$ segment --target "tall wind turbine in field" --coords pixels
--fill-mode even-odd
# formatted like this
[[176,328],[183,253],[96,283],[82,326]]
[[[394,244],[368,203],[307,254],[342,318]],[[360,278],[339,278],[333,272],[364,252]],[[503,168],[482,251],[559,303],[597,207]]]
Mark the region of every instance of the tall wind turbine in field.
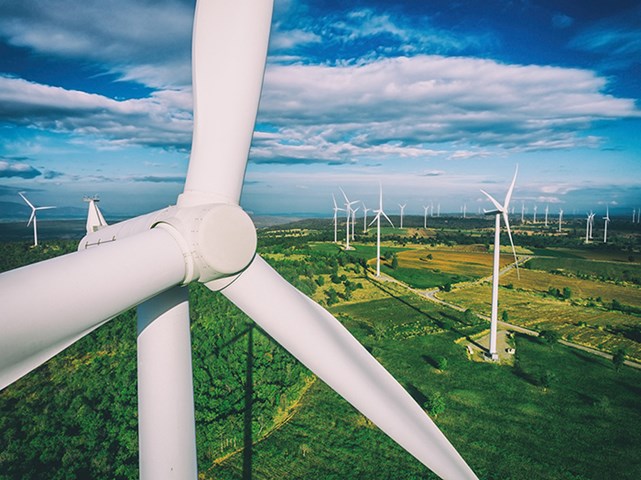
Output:
[[517,165],[513,179],[502,205],[484,190],[480,190],[491,201],[495,208],[494,210],[484,211],[485,215],[495,215],[495,230],[493,262],[492,297],[489,354],[492,360],[498,360],[497,341],[498,311],[498,294],[500,263],[500,238],[501,216],[503,217],[514,256],[518,276],[518,261],[512,237],[509,223],[508,212],[509,203],[512,195],[518,171]]
[[371,210],[372,209],[368,209],[364,203],[365,202],[361,202],[363,207],[363,211],[364,215],[363,220],[363,233],[367,233],[367,212]]
[[403,228],[403,224],[404,210],[406,206],[406,204],[399,204],[400,210],[400,226],[401,230]]
[[334,206],[333,210],[334,214],[333,216],[334,228],[334,243],[338,243],[337,236],[337,226],[338,222],[337,217],[338,211],[342,211],[344,209],[339,208],[336,202],[335,197],[332,193],[332,197]]
[[352,210],[351,206],[359,201],[358,200],[350,202],[348,198],[343,189],[339,187],[340,190],[345,200],[346,224],[346,237],[345,250],[350,250],[350,244],[349,246],[350,236],[350,225],[352,225]]
[[380,257],[381,259],[380,250],[381,218],[382,215],[389,222],[392,227],[394,227],[393,224],[389,218],[385,213],[383,208],[382,185],[379,184],[379,208],[376,210],[374,210],[375,216],[370,225],[376,222],[377,224],[377,245],[376,268],[376,276],[380,278]]
[[34,236],[34,246],[38,246],[37,223],[37,211],[56,208],[55,206],[47,206],[35,207],[25,196],[22,191],[18,193],[22,198],[32,210],[27,226],[33,223]]
[[563,213],[563,209],[560,209],[559,212],[558,230],[560,233],[562,230],[562,223]]
[[355,238],[355,227],[356,213],[359,209],[361,207],[357,207],[354,209],[352,209],[352,217],[351,236],[352,240],[356,239]]
[[197,479],[197,474],[188,295],[186,285],[197,281],[226,296],[281,345],[415,457],[444,479],[476,479],[473,472],[412,397],[331,314],[297,290],[256,253],[256,228],[239,203],[262,84],[273,5],[268,1],[209,0],[197,2],[193,44],[194,134],[185,187],[176,205],[89,233],[79,244],[79,251],[0,274],[0,388],[5,387],[123,311],[138,305],[138,369],[140,476],[144,479]]
[[607,216],[603,217],[604,221],[604,243],[607,243],[607,235],[608,225],[610,221],[609,214],[609,208],[610,207],[606,206],[606,215]]
[[429,208],[428,206],[423,206],[424,210],[424,229],[428,228],[427,227],[427,215]]
[[550,206],[546,205],[545,212],[545,227],[549,226],[548,225],[548,219],[549,207]]
[[533,208],[533,223],[536,224],[537,222],[537,218],[536,220],[537,214],[538,206],[535,204]]

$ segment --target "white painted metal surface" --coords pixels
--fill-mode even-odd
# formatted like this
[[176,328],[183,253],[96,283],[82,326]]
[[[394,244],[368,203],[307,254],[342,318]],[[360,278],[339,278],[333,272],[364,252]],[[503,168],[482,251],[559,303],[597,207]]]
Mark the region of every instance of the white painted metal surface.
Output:
[[161,230],[153,230],[140,235],[82,252],[77,252],[0,274],[0,389],[38,366],[109,319],[162,291],[181,282],[185,273],[183,253],[171,235]]
[[139,455],[140,475],[141,480],[175,479],[180,480],[196,480],[198,471],[197,467],[192,372],[188,292],[187,287],[175,287],[139,305],[138,310],[138,369]]

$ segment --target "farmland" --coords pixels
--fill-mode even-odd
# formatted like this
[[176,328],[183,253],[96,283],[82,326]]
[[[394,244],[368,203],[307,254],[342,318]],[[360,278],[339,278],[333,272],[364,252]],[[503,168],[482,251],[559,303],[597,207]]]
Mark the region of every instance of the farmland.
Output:
[[[424,407],[482,480],[526,478],[580,480],[608,478],[641,479],[641,463],[637,454],[641,445],[640,370],[624,367],[617,371],[610,360],[527,336],[516,335],[514,364],[469,361],[465,346],[469,339],[487,329],[487,320],[431,302],[401,284],[373,278],[376,249],[369,236],[362,235],[347,252],[327,240],[328,233],[309,222],[290,231],[284,225],[259,235],[259,252],[293,285],[328,308]],[[201,479],[282,478],[389,478],[437,478],[307,370],[223,298],[195,284],[190,289],[199,475]],[[0,478],[135,478],[137,474],[135,367],[135,322],[131,311],[97,330],[0,394]],[[523,247],[519,252],[533,256],[518,280],[513,269],[501,278],[500,311],[506,310],[509,322],[541,331],[552,329],[573,342],[611,352],[624,346],[629,358],[641,359],[639,286],[622,276],[638,267],[637,257],[628,252],[599,252],[599,262],[585,257],[583,248]],[[445,244],[425,245],[444,231],[432,230],[425,237],[408,228],[406,237],[389,228],[382,246],[384,272],[412,287],[430,289],[450,283],[451,291],[440,291],[437,296],[478,314],[489,314],[490,284],[477,281],[491,275],[492,255],[485,244],[454,242],[466,232],[454,231]],[[73,245],[63,242],[34,250],[19,244],[3,244],[2,269],[73,250]],[[502,250],[501,266],[511,263],[510,250]],[[440,398],[443,410],[431,411],[433,398]]]

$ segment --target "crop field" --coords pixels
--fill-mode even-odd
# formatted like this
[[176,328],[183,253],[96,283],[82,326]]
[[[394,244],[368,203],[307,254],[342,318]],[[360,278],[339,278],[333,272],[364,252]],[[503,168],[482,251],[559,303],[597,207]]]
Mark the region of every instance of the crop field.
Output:
[[641,267],[638,263],[624,262],[610,262],[571,258],[538,258],[531,259],[528,266],[533,269],[583,277],[589,277],[604,280],[630,282],[641,286]]
[[549,288],[557,288],[562,291],[566,287],[571,289],[573,299],[593,300],[600,298],[602,302],[611,302],[615,299],[626,305],[641,306],[641,288],[634,286],[625,286],[612,283],[594,281],[536,270],[528,269],[520,269],[520,278],[518,278],[515,270],[510,270],[500,277],[500,285],[512,284],[515,288],[543,293],[547,292]]
[[615,249],[588,247],[584,248],[556,248],[534,249],[534,253],[538,256],[544,256],[564,258],[577,258],[589,260],[612,262],[632,263],[641,264],[641,253],[637,252],[635,253],[627,252]]
[[[520,480],[524,478],[577,480],[611,478],[635,480],[641,477],[641,461],[637,453],[641,440],[641,412],[638,408],[641,372],[626,367],[616,373],[610,363],[559,345],[551,348],[532,338],[516,336],[517,366],[509,367],[468,361],[463,347],[453,342],[459,336],[450,330],[404,337],[388,335],[399,326],[399,317],[393,313],[404,306],[399,299],[388,298],[369,307],[365,302],[337,306],[332,309],[365,346],[375,355],[421,404],[438,393],[444,398],[445,410],[433,419],[482,480]],[[252,466],[254,478],[305,478],[350,479],[357,478],[432,479],[436,478],[321,382],[317,381],[304,396],[297,414],[287,424],[253,447]],[[207,472],[204,477],[230,480],[243,478],[243,456],[237,455]],[[441,307],[427,304],[423,315],[415,313],[411,321],[430,329]],[[435,366],[435,359],[446,357],[449,365],[442,371]],[[552,380],[546,388],[542,386],[539,379],[544,373]]]
[[[493,255],[489,252],[467,251],[457,251],[453,249],[416,249],[398,253],[399,267],[403,268],[424,269],[436,270],[451,274],[463,276],[469,278],[481,278],[492,274]],[[513,261],[513,257],[501,253],[501,268]]]
[[[641,334],[639,330],[639,317],[621,312],[605,310],[601,308],[576,305],[569,301],[564,301],[544,295],[504,288],[501,288],[499,294],[499,312],[507,311],[510,323],[539,331],[547,329],[556,330],[567,340],[602,350],[612,352],[620,347],[625,348],[631,358],[641,360]],[[488,316],[490,315],[491,287],[489,283],[485,283],[438,294],[439,298]]]

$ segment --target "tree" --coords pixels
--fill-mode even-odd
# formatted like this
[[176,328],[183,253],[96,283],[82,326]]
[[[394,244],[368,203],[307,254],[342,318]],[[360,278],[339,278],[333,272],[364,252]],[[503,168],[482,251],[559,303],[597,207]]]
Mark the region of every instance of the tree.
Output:
[[565,287],[564,286],[562,295],[564,299],[570,299],[572,295],[572,292],[570,288],[569,287]]
[[424,407],[432,417],[436,418],[440,414],[444,412],[446,405],[444,397],[442,396],[440,392],[436,392],[431,395],[425,403]]
[[393,269],[397,269],[398,267],[398,259],[395,253],[392,257],[391,268]]
[[443,371],[447,369],[448,365],[448,361],[446,357],[440,357],[437,361],[437,365],[439,370]]
[[549,345],[553,345],[555,343],[560,339],[560,335],[556,331],[552,330],[544,330],[540,332],[539,337],[543,342]]
[[556,378],[556,377],[555,373],[549,370],[547,370],[541,374],[539,378],[539,384],[544,388],[542,389],[547,390],[551,385]]
[[503,322],[508,322],[509,320],[509,315],[507,311],[508,310],[503,310],[502,313],[501,317]]
[[621,348],[618,348],[614,353],[612,359],[615,369],[618,372],[621,367],[624,363],[625,359],[627,353],[625,349]]

